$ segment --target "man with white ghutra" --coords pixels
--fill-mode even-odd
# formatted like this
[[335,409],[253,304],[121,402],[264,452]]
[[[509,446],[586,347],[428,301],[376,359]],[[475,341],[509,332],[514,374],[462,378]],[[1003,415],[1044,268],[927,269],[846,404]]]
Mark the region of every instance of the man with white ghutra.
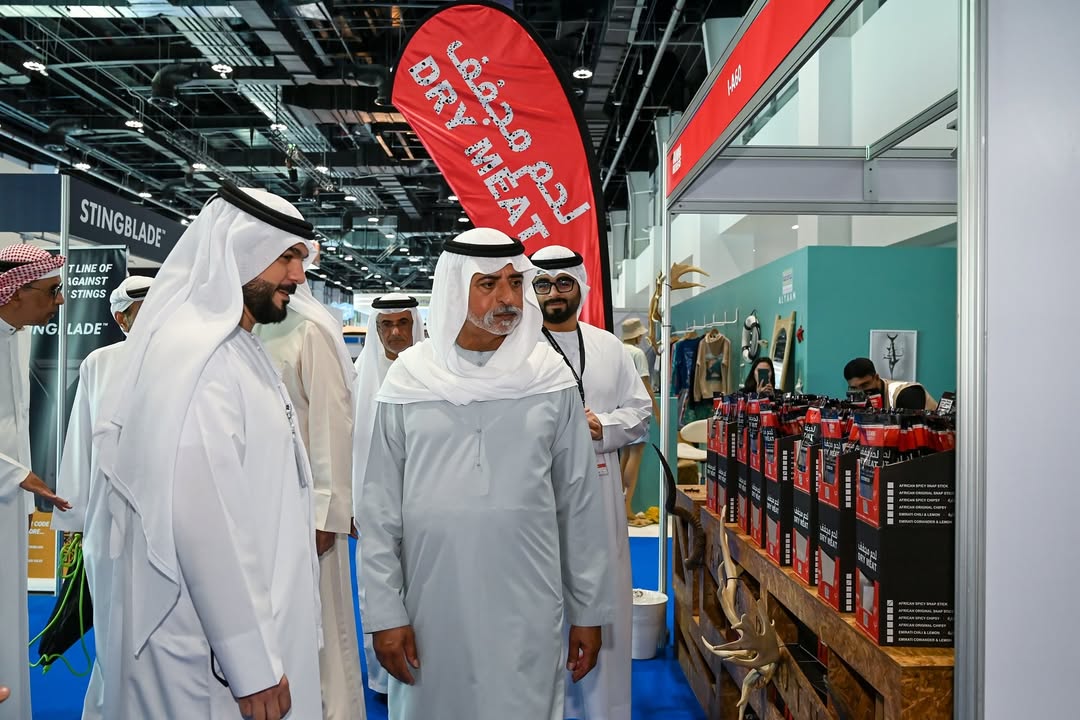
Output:
[[[615,601],[614,564],[606,530],[606,488],[598,478],[593,446],[574,375],[550,346],[539,341],[542,317],[531,282],[537,270],[524,254],[524,245],[496,230],[478,227],[447,243],[436,267],[429,318],[430,339],[403,351],[389,370],[380,392],[358,517],[364,563],[362,615],[380,661],[391,675],[389,716],[395,720],[562,720],[566,670],[578,682],[594,668],[601,643],[601,626],[612,621]],[[564,616],[571,626],[567,646],[562,639]]]

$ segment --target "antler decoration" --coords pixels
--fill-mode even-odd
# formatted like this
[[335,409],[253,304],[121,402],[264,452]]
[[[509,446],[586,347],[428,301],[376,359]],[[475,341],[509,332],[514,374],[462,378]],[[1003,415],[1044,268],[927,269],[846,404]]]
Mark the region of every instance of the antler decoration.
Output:
[[[664,273],[659,273],[656,278],[653,295],[650,300],[648,316],[648,333],[647,338],[654,351],[660,352],[659,333],[663,318],[661,302],[663,285],[665,277]],[[682,279],[685,274],[696,273],[709,277],[708,273],[697,267],[680,263],[673,263],[670,272],[671,284],[670,282],[671,291],[705,286],[701,283],[689,282]]]
[[755,617],[737,613],[736,604],[739,570],[731,557],[727,532],[723,530],[721,537],[723,582],[716,592],[722,608],[731,626],[739,635],[738,640],[718,646],[712,645],[702,637],[703,642],[709,651],[727,661],[750,670],[742,684],[742,692],[737,705],[740,711],[738,720],[743,720],[751,691],[763,688],[772,680],[781,659],[780,641],[768,613],[767,594],[763,590],[755,604]]
[[687,524],[690,536],[687,541],[693,544],[688,556],[684,560],[685,569],[693,570],[702,566],[704,562],[705,548],[705,535],[699,514],[678,506],[676,496],[677,488],[674,474],[664,454],[654,442],[652,445],[660,460],[665,477],[665,508],[668,513],[683,520]]

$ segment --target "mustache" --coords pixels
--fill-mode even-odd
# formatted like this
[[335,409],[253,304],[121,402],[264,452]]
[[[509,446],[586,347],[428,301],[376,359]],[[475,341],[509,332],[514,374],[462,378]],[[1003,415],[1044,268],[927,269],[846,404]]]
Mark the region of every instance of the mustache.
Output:
[[295,294],[297,288],[297,284],[293,283],[283,284],[279,285],[277,289],[285,292],[290,295]]
[[516,316],[521,314],[521,309],[512,305],[504,305],[492,310],[490,314],[495,315],[511,314]]

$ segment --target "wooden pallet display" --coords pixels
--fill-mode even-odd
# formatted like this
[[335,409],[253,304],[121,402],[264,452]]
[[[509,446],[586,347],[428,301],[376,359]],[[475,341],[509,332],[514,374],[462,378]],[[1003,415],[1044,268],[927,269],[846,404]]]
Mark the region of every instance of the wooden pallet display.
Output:
[[[676,584],[676,652],[682,669],[708,717],[726,720],[737,717],[735,706],[745,671],[723,662],[704,647],[701,637],[714,645],[734,639],[716,596],[721,559],[720,532],[727,532],[732,557],[744,572],[737,605],[740,613],[748,610],[755,594],[768,592],[770,613],[782,642],[793,645],[797,636],[797,619],[829,646],[828,701],[824,701],[787,651],[770,688],[752,693],[749,703],[759,718],[782,720],[784,705],[796,720],[946,720],[952,717],[952,688],[953,650],[931,648],[879,648],[856,627],[853,615],[839,614],[818,597],[816,589],[805,586],[790,568],[780,568],[735,525],[725,525],[716,514],[701,506],[699,511],[707,538],[705,567],[693,577]],[[687,547],[681,521],[677,523],[676,560],[680,563]],[[678,498],[685,508],[697,506],[690,496]],[[682,568],[673,565],[673,574]]]

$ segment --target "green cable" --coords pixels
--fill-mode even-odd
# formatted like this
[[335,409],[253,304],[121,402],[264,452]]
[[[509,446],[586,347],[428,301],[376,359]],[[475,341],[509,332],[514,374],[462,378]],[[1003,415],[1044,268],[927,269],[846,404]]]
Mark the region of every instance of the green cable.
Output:
[[[31,669],[44,665],[43,675],[51,669],[51,663],[60,659],[75,677],[84,677],[91,672],[93,662],[85,641],[86,629],[84,610],[84,593],[79,592],[78,603],[78,614],[80,631],[80,644],[87,662],[87,669],[83,671],[76,671],[64,655],[42,655],[37,662],[30,664]],[[62,580],[73,580],[83,568],[82,533],[76,533],[61,549],[62,566],[67,566],[68,572],[60,576]],[[59,619],[70,598],[75,582],[69,582],[59,608],[52,619],[41,632],[28,643],[29,648],[37,642],[52,628]]]

